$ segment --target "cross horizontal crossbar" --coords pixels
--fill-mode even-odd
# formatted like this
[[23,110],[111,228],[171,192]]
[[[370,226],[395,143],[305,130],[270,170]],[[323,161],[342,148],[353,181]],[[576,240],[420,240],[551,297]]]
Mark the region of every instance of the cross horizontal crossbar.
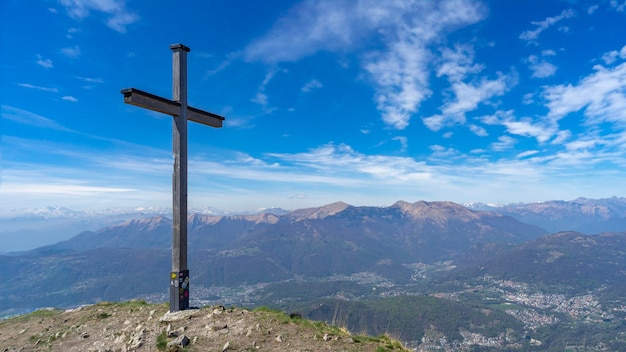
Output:
[[[174,116],[180,116],[181,106],[179,102],[170,100],[150,93],[145,92],[135,88],[128,88],[121,91],[124,96],[124,102],[133,105],[149,109],[155,111]],[[222,122],[225,118],[216,114],[191,107],[188,107],[187,119],[191,121],[218,128],[222,126]]]

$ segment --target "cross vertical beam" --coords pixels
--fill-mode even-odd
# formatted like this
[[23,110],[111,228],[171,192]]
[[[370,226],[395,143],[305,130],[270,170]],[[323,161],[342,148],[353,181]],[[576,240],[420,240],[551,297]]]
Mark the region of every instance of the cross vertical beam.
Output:
[[174,116],[173,117],[172,136],[174,162],[172,180],[173,213],[172,230],[172,269],[170,273],[170,312],[189,309],[189,272],[187,258],[187,166],[188,153],[187,142],[187,121],[189,120],[214,127],[221,128],[224,117],[188,106],[187,99],[187,54],[191,49],[181,44],[170,45],[172,52],[172,89],[173,101],[133,88],[124,89],[120,92],[124,95],[124,102],[133,105]]
[[174,117],[172,131],[174,167],[172,179],[173,183],[173,215],[172,248],[172,277],[177,273],[179,285],[170,285],[170,306],[173,311],[183,310],[189,308],[189,271],[187,265],[187,179],[187,162],[188,158],[187,137],[187,54],[191,49],[181,44],[170,45],[173,54],[172,67],[172,90],[173,100],[180,103],[180,114]]

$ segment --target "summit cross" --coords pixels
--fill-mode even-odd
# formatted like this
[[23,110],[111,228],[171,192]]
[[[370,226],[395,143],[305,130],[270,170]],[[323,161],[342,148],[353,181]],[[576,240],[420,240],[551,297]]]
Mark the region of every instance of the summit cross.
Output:
[[173,116],[173,146],[174,168],[172,178],[173,210],[172,231],[172,268],[169,279],[170,283],[170,312],[189,309],[189,272],[187,262],[187,161],[188,157],[187,142],[187,120],[218,128],[222,127],[222,122],[225,118],[218,115],[188,106],[187,101],[187,53],[191,50],[183,44],[174,44],[169,47],[172,51],[172,100],[164,98],[133,88],[124,89],[120,92],[124,95],[124,103],[133,105]]

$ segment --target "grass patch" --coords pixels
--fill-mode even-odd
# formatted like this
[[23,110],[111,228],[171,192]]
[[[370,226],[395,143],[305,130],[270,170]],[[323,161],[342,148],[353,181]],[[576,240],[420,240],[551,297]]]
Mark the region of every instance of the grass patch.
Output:
[[62,311],[58,309],[52,308],[46,308],[44,309],[40,309],[26,315],[23,317],[51,317],[60,314]]
[[105,319],[111,316],[111,315],[105,312],[101,312],[101,313],[96,314],[96,318],[99,319]]
[[393,351],[397,350],[400,351],[408,351],[400,342],[394,339],[387,335],[381,335],[373,337],[374,336],[366,336],[361,335],[357,336],[352,336],[353,340],[358,343],[368,343],[372,342],[381,344],[377,347],[376,352],[380,352]]
[[348,336],[350,335],[355,343],[377,343],[381,345],[377,347],[376,352],[401,351],[409,351],[397,340],[393,339],[388,335],[380,335],[375,337],[360,335],[351,336],[349,332],[344,328],[329,325],[325,322],[321,321],[314,321],[302,318],[300,314],[287,314],[281,311],[263,306],[254,309],[253,312],[261,312],[267,315],[267,319],[272,319],[283,324],[291,323],[310,328],[316,331],[319,335],[328,334],[335,336]]
[[167,335],[165,331],[163,331],[157,336],[156,343],[157,350],[161,351],[165,351],[166,350],[168,341],[167,340]]
[[296,313],[289,314],[289,315],[282,311],[262,306],[254,309],[253,312],[262,312],[270,319],[272,319],[282,324],[293,323],[305,327],[309,327],[319,332],[341,335],[346,335],[347,331],[335,326],[331,326],[324,322],[320,321],[314,321],[306,319],[303,319],[301,315]]

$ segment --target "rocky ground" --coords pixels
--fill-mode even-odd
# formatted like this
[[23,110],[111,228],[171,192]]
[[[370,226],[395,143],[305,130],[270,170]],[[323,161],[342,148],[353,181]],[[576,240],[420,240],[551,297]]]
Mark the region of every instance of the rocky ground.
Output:
[[369,337],[352,335],[345,330],[280,312],[263,309],[251,310],[224,307],[220,306],[169,313],[166,305],[152,305],[138,300],[124,303],[102,303],[67,311],[55,310],[42,310],[26,315],[0,321],[0,352],[34,351],[93,352],[150,351],[324,351],[407,351],[398,342],[386,337]]

